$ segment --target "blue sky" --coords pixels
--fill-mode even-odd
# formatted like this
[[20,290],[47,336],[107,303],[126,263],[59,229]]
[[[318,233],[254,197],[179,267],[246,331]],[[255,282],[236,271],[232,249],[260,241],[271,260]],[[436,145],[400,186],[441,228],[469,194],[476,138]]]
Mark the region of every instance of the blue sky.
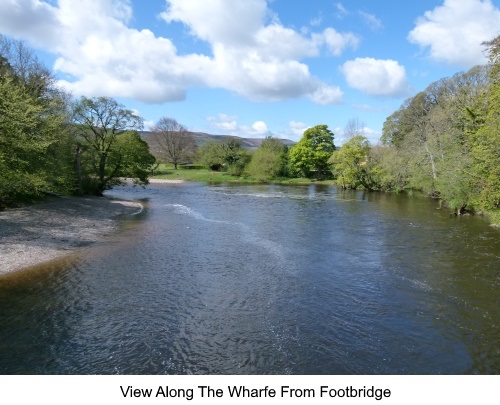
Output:
[[60,84],[75,95],[115,97],[129,108],[138,111],[149,126],[163,116],[172,117],[193,131],[256,137],[271,135],[298,140],[307,127],[325,123],[334,131],[338,145],[343,142],[343,131],[349,119],[356,118],[365,125],[365,133],[374,144],[379,140],[385,118],[400,106],[402,102],[434,81],[487,61],[481,43],[500,34],[500,4],[492,0],[421,0],[413,2],[397,0],[292,1],[287,0],[0,0],[0,33],[12,38],[24,40],[35,48],[46,64],[54,69]]

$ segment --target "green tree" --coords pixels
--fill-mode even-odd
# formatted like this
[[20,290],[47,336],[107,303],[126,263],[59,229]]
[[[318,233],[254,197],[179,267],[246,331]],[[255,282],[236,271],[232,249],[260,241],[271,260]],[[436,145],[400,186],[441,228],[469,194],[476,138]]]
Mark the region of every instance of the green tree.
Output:
[[257,180],[266,181],[276,177],[284,177],[288,176],[288,150],[287,146],[277,139],[272,137],[267,137],[260,146],[254,153],[248,166],[248,171],[251,177]]
[[457,73],[453,77],[441,79],[431,84],[423,91],[405,101],[401,108],[391,115],[384,124],[382,142],[387,146],[395,148],[397,157],[392,151],[387,155],[391,163],[387,165],[390,173],[394,174],[394,183],[422,190],[430,194],[452,200],[461,206],[459,195],[466,196],[463,192],[464,183],[468,182],[467,174],[470,163],[470,144],[466,134],[478,131],[478,121],[474,126],[468,116],[470,111],[474,110],[474,114],[480,98],[488,86],[488,66],[477,66],[466,72]]
[[202,145],[198,150],[199,159],[202,164],[212,170],[220,171],[225,163],[221,143],[220,141],[213,140],[209,140]]
[[476,202],[481,209],[497,212],[498,222],[500,222],[500,214],[498,214],[500,207],[500,36],[498,36],[490,41],[485,43],[489,52],[489,56],[491,65],[490,78],[490,86],[484,97],[486,108],[480,129],[471,135],[472,141],[472,155],[474,162],[475,185],[477,188],[478,193]]
[[213,170],[220,170],[227,171],[230,175],[240,176],[242,175],[251,158],[250,153],[244,149],[240,140],[232,138],[222,141],[212,140],[207,142],[200,147],[199,153],[201,163]]
[[309,129],[304,132],[303,136],[299,142],[290,148],[290,162],[295,169],[307,177],[311,177],[314,174],[321,178],[328,170],[328,161],[335,149],[334,140],[334,134],[329,130],[327,125],[318,125]]
[[[90,194],[101,195],[107,189],[121,182],[120,177],[133,177],[138,184],[147,184],[147,177],[138,176],[137,166],[130,164],[131,149],[125,146],[127,141],[138,147],[138,152],[144,155],[134,156],[143,171],[149,171],[153,161],[148,149],[142,145],[136,135],[130,135],[130,133],[142,128],[143,120],[112,98],[102,97],[89,99],[83,96],[74,106],[73,115],[74,129],[78,143],[76,156],[79,190]],[[136,169],[128,171],[131,167]]]
[[0,207],[12,204],[19,200],[29,200],[39,197],[48,192],[67,193],[72,190],[73,179],[72,161],[67,152],[72,149],[71,138],[67,130],[67,97],[54,86],[55,82],[50,73],[33,55],[31,51],[21,42],[9,41],[0,36],[0,168],[2,175],[0,182]]
[[128,131],[117,137],[116,142],[110,153],[108,161],[109,171],[113,176],[112,182],[119,185],[122,181],[116,179],[129,178],[133,179],[134,183],[138,185],[144,185],[148,184],[148,177],[152,167],[155,163],[156,159],[150,152],[148,143],[142,139],[137,131]]
[[337,180],[337,184],[341,187],[354,189],[362,187],[366,189],[373,189],[375,185],[371,179],[368,167],[368,162],[370,150],[370,145],[368,140],[363,135],[356,135],[338,149],[334,151],[328,163],[332,165],[333,173]]

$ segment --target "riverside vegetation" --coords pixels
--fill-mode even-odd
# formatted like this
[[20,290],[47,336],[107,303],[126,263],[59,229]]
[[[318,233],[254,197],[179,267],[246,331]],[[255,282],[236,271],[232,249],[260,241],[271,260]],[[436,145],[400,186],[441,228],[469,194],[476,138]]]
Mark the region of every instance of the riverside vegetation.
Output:
[[143,120],[113,99],[104,97],[89,99],[85,97],[75,100],[58,88],[53,73],[43,66],[29,48],[22,42],[9,40],[0,36],[0,209],[36,200],[48,194],[81,195],[102,195],[103,191],[121,182],[120,178],[129,177],[139,184],[146,184],[148,175],[156,159],[149,152],[148,145],[140,137],[137,131],[141,129]]
[[[490,63],[433,83],[424,90],[408,100],[386,120],[380,144],[373,146],[369,143],[358,120],[350,119],[344,132],[350,139],[339,148],[334,145],[334,135],[325,124],[306,129],[300,142],[289,148],[276,139],[268,136],[254,153],[246,150],[236,138],[221,142],[211,141],[197,147],[185,127],[165,116],[153,127],[151,140],[147,143],[138,135],[144,120],[111,98],[85,98],[74,100],[55,86],[55,79],[24,44],[0,38],[0,209],[39,198],[47,193],[100,195],[126,177],[133,178],[136,184],[146,185],[150,176],[200,181],[226,181],[230,180],[268,182],[334,181],[340,188],[391,191],[420,190],[449,207],[457,215],[468,213],[486,213],[494,224],[500,224],[500,36],[484,44],[489,54]],[[167,171],[165,164],[174,164],[174,171]]]

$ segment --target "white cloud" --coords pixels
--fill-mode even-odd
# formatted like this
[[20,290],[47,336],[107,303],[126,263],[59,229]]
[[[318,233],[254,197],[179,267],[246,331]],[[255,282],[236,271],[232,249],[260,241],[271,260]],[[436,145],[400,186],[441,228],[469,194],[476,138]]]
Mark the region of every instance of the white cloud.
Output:
[[277,132],[272,135],[277,138],[288,139],[296,142],[301,139],[303,135],[305,130],[309,129],[311,127],[304,123],[295,121],[291,121],[286,129]]
[[411,88],[407,80],[405,68],[396,61],[392,60],[379,60],[371,58],[357,58],[353,61],[349,61],[344,64],[341,69],[350,87],[357,89],[368,95],[386,97],[401,97],[408,96],[411,91]]
[[301,122],[299,122],[291,121],[289,124],[290,131],[294,134],[300,137],[302,136],[305,131],[306,130],[311,127]]
[[6,0],[0,6],[0,27],[3,34],[11,35],[15,37],[17,33],[22,33],[23,37],[38,46],[44,46],[53,44],[59,39],[58,30],[53,27],[58,27],[59,23],[57,15],[57,9],[46,3],[29,0]]
[[260,136],[271,134],[268,128],[266,123],[262,121],[256,121],[252,126],[252,132],[256,133],[254,134]]
[[156,124],[156,122],[152,120],[146,120],[148,121],[144,121],[144,130],[146,131],[150,131]]
[[500,32],[500,10],[489,0],[445,0],[443,5],[428,11],[416,21],[416,27],[409,33],[408,40],[424,49],[429,48],[429,55],[434,60],[467,68],[477,64],[481,64],[486,62],[481,43],[492,39]]
[[77,95],[127,97],[150,103],[183,100],[186,96],[186,89],[193,86],[219,88],[235,92],[249,99],[261,101],[274,101],[305,97],[322,104],[339,103],[341,91],[336,87],[323,82],[313,76],[302,59],[318,56],[326,46],[332,55],[339,55],[348,47],[356,47],[360,39],[350,33],[340,33],[329,27],[321,33],[305,34],[282,25],[265,0],[240,1],[222,0],[208,2],[204,0],[166,0],[166,9],[161,15],[166,23],[179,22],[185,25],[193,36],[207,42],[212,54],[197,54],[179,55],[173,40],[155,36],[151,31],[131,29],[127,24],[134,18],[130,0],[61,0],[49,3],[39,0],[4,0],[0,5],[0,32],[13,37],[27,40],[38,47],[58,55],[54,68],[66,76],[61,84]]
[[234,1],[220,0],[216,1],[194,0],[189,1],[183,0],[167,0],[168,8],[161,16],[166,22],[179,21],[185,24],[191,29],[191,34],[212,44],[223,44],[236,46],[249,45],[253,43],[253,35],[264,25],[267,11],[267,4],[265,0],[242,1]]
[[331,54],[336,56],[340,56],[347,46],[356,49],[358,46],[360,41],[359,37],[351,33],[342,34],[338,32],[332,28],[326,28],[322,34],[316,34],[312,36],[319,42],[324,42],[328,48]]
[[262,138],[266,136],[273,135],[264,121],[255,121],[251,126],[245,125],[240,126],[238,123],[238,117],[224,114],[220,114],[216,117],[208,117],[210,127],[222,134],[228,134],[243,137],[249,137]]
[[300,62],[302,58],[318,56],[322,47],[326,45],[334,55],[339,55],[348,46],[357,46],[358,39],[351,33],[341,34],[330,28],[319,34],[313,34],[309,37],[292,29],[284,27],[274,15],[270,24],[266,25],[266,18],[269,14],[266,1],[260,0],[236,3],[230,0],[221,0],[208,6],[204,0],[193,0],[189,2],[182,0],[169,0],[170,7],[162,15],[166,22],[179,21],[189,26],[192,35],[207,41],[212,48],[213,58],[205,68],[204,75],[207,84],[211,87],[225,88],[252,100],[261,101],[278,101],[292,98],[307,97],[322,104],[334,104],[339,102],[337,88],[326,84],[311,76],[307,65]]
[[315,103],[321,105],[329,105],[338,104],[342,103],[344,94],[339,87],[333,86],[323,85],[319,85],[317,89],[310,95],[310,99]]
[[372,129],[368,127],[364,127],[363,130],[364,135],[369,141],[372,145],[375,145],[379,143],[381,135],[382,135],[380,131],[377,131]]
[[211,127],[216,129],[225,133],[229,133],[234,132],[238,130],[237,117],[230,116],[225,114],[219,114],[218,117],[207,117]]

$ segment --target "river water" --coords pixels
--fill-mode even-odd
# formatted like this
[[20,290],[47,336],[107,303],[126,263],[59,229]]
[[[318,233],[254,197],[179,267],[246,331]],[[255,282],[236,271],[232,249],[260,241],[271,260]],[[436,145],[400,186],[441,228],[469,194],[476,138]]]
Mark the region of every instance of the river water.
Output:
[[145,208],[140,214],[124,219],[119,233],[73,257],[40,267],[34,272],[0,281],[0,374],[433,374],[500,373],[500,233],[480,218],[455,218],[426,197],[347,191],[328,186],[220,185],[183,184],[179,185],[152,185],[146,189],[127,187],[111,190],[110,196],[141,201]]

